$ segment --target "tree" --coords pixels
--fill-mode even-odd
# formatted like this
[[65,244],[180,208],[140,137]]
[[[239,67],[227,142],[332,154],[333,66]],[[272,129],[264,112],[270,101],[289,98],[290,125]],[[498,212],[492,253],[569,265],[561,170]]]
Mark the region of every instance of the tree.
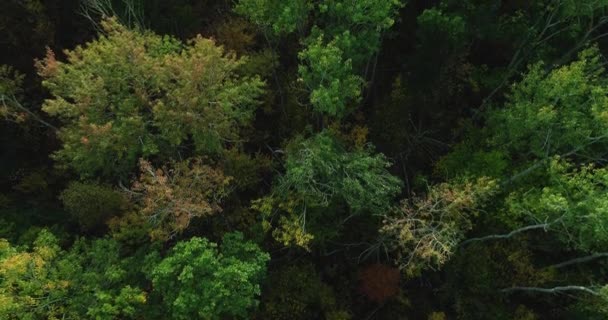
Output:
[[277,36],[292,33],[302,27],[308,17],[309,12],[312,8],[312,3],[308,0],[290,0],[286,1],[276,0],[240,0],[234,8],[235,12],[248,18],[253,23],[259,27],[267,34],[272,34]]
[[167,256],[150,270],[149,276],[154,286],[154,291],[161,296],[165,307],[173,319],[219,319],[223,317],[246,318],[248,314],[259,302],[255,299],[260,293],[260,284],[265,275],[269,255],[261,251],[259,247],[253,243],[243,239],[243,235],[239,233],[229,233],[224,236],[222,244],[219,246],[203,238],[195,237],[187,241],[181,242],[171,249]]
[[370,146],[360,150],[349,151],[328,132],[323,132],[308,139],[297,139],[287,148],[287,157],[285,163],[285,174],[280,177],[276,190],[281,194],[287,194],[292,192],[302,197],[308,207],[327,206],[336,199],[344,201],[353,212],[359,213],[368,212],[374,214],[382,213],[388,208],[393,197],[400,191],[401,181],[389,173],[387,169],[391,163],[381,154],[373,154]]
[[370,300],[380,304],[384,303],[398,294],[400,290],[400,270],[397,268],[377,263],[364,267],[359,273],[359,280],[360,284],[359,291],[361,292]]
[[492,131],[488,140],[492,146],[504,149],[512,158],[516,154],[528,154],[527,159],[542,159],[552,155],[558,155],[589,158],[592,162],[604,154],[598,148],[608,140],[605,133],[608,110],[605,105],[608,100],[608,94],[604,72],[597,50],[592,48],[582,52],[578,60],[569,65],[558,68],[547,75],[542,64],[534,65],[521,82],[515,85],[505,108],[494,110],[488,115],[488,126]]
[[[484,113],[487,120],[484,127],[472,130],[468,138],[440,163],[441,172],[449,173],[452,177],[476,177],[490,172],[498,182],[501,191],[491,198],[493,214],[487,215],[488,219],[479,219],[475,232],[484,235],[470,238],[461,243],[463,256],[470,250],[477,250],[472,244],[489,246],[495,241],[508,241],[527,245],[541,239],[560,244],[550,251],[557,256],[564,251],[580,257],[556,265],[582,264],[604,255],[606,219],[604,201],[606,189],[605,163],[607,102],[606,79],[597,49],[591,48],[580,53],[578,60],[548,72],[542,64],[533,65],[520,82],[513,85],[504,107],[489,109]],[[597,272],[588,272],[583,279],[572,273],[565,281],[541,281],[511,282],[500,288],[492,287],[503,295],[523,293],[553,294],[570,293],[590,294],[595,299],[602,296],[602,290],[591,284],[579,284],[599,276],[596,281],[605,281]],[[507,230],[503,232],[489,233],[486,229]],[[532,265],[525,268],[536,268]]]
[[360,70],[369,59],[379,51],[383,32],[389,29],[395,22],[399,8],[403,7],[403,2],[399,0],[375,1],[377,0],[363,0],[354,2],[341,0],[323,0],[319,5],[319,10],[322,16],[318,24],[329,37],[338,39],[339,45],[347,57],[351,58],[356,70]]
[[197,154],[218,154],[226,144],[239,143],[239,129],[249,123],[257,97],[262,91],[263,83],[257,78],[239,77],[236,71],[244,61],[226,53],[211,40],[197,37],[185,45],[174,38],[158,36],[152,33],[129,30],[113,20],[106,20],[102,23],[105,33],[96,40],[66,53],[68,62],[58,62],[50,50],[44,60],[38,63],[38,70],[53,98],[46,101],[43,110],[64,122],[58,134],[64,147],[55,153],[55,159],[74,169],[83,176],[98,174],[107,177],[115,177],[131,171],[140,157],[160,156],[167,157],[175,155],[191,141]]
[[497,108],[486,111],[487,124],[481,130],[471,130],[470,138],[454,148],[456,149],[440,162],[438,171],[453,175],[474,175],[487,170],[479,167],[502,168],[494,171],[494,175],[513,175],[509,182],[522,178],[547,165],[549,160],[556,156],[583,161],[589,163],[602,162],[608,137],[605,133],[607,125],[606,119],[607,111],[605,107],[608,97],[604,72],[597,49],[591,48],[580,53],[580,58],[569,65],[558,68],[547,74],[542,63],[534,65],[519,83],[514,84],[504,108]]
[[135,199],[140,207],[138,213],[149,226],[149,235],[154,240],[168,240],[187,228],[193,218],[207,217],[221,212],[220,202],[229,193],[230,177],[226,177],[221,170],[215,169],[203,163],[202,159],[191,159],[183,162],[176,163],[170,168],[154,169],[150,163],[144,160],[140,160],[140,173],[139,180],[134,183],[132,188],[129,192]]
[[403,201],[400,208],[389,214],[385,214],[381,232],[388,247],[396,255],[395,259],[400,269],[404,271],[410,277],[415,276],[425,269],[439,269],[446,263],[455,252],[468,231],[474,227],[474,220],[481,212],[484,204],[496,191],[497,185],[495,180],[481,178],[476,181],[469,181],[438,184],[430,187],[426,195]]
[[23,94],[23,84],[25,77],[25,75],[19,72],[12,67],[7,65],[0,65],[0,117],[1,117],[10,122],[21,125],[28,120],[33,120],[44,126],[54,130],[58,130],[55,126],[49,123],[38,114],[22,104]]
[[53,263],[59,254],[60,250],[53,235],[47,232],[42,232],[34,244],[33,250],[29,252],[20,250],[14,247],[5,239],[0,240],[0,273],[1,277],[0,286],[0,310],[2,314],[15,318],[36,319],[47,317],[54,317],[58,318],[65,313],[65,307],[62,303],[68,295],[68,289],[69,283],[63,279],[54,278],[49,269],[48,264]]
[[105,186],[94,183],[73,182],[62,193],[60,197],[65,208],[80,226],[83,231],[90,231],[94,228],[102,225],[113,216],[117,215],[125,209],[126,205],[126,198],[119,192]]
[[74,318],[119,319],[133,319],[138,317],[145,309],[148,294],[143,290],[145,284],[141,270],[139,256],[125,256],[121,251],[121,244],[112,239],[104,238],[90,241],[83,239],[77,240],[61,260],[57,262],[56,273],[66,278],[69,283],[70,295],[68,299],[69,309]]
[[92,241],[78,240],[68,252],[59,247],[57,238],[45,229],[38,234],[31,250],[20,247],[15,247],[2,238],[0,245],[0,311],[11,319],[81,319],[85,318],[106,319],[132,319],[137,316],[139,309],[146,301],[146,294],[137,287],[137,283],[129,283],[137,272],[130,259],[124,259],[120,256],[118,243],[112,240],[102,239]]
[[548,175],[542,186],[528,188],[512,192],[506,202],[508,213],[514,216],[522,216],[523,221],[546,221],[554,222],[545,229],[555,232],[558,239],[573,249],[583,252],[605,252],[605,246],[608,242],[608,236],[605,231],[608,226],[608,204],[605,199],[608,194],[608,168],[595,168],[591,165],[578,167],[568,162],[558,159],[554,159],[549,163]]
[[352,67],[352,61],[337,45],[337,40],[333,40],[328,43],[324,42],[324,36],[322,33],[316,38],[312,39],[306,48],[299,53],[299,57],[302,62],[298,69],[299,75],[301,80],[310,91],[310,100],[314,110],[320,113],[340,118],[344,116],[359,102],[364,79],[354,74]]
[[[273,234],[285,244],[294,243],[304,247],[315,237],[322,239],[339,233],[340,227],[353,216],[364,214],[371,215],[380,215],[389,210],[391,202],[401,189],[401,181],[386,170],[391,164],[382,154],[373,154],[371,147],[350,151],[328,132],[323,132],[307,139],[298,138],[288,146],[284,174],[280,176],[274,186],[272,195],[256,203],[255,207],[268,218],[273,217],[275,210],[287,213],[280,221],[281,227]],[[305,233],[312,233],[312,237]]]
[[[348,114],[359,101],[364,81],[359,72],[363,63],[379,50],[381,34],[393,24],[396,11],[401,5],[399,0],[381,1],[358,1],[354,3],[336,0],[325,0],[318,4],[318,10],[321,15],[311,33],[304,41],[305,47],[298,55],[300,62],[298,70],[300,79],[310,92],[310,101],[314,111],[337,118],[341,118]],[[292,32],[304,22],[313,6],[306,0],[274,1],[241,0],[235,8],[236,12],[246,16],[254,23],[266,30],[271,29],[275,35]]]

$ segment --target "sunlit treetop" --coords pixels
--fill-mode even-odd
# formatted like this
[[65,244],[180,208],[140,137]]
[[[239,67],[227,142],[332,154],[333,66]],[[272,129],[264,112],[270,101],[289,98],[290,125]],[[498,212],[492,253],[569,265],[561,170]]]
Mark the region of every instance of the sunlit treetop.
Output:
[[72,50],[65,51],[67,62],[59,62],[50,50],[45,59],[37,63],[39,73],[44,79],[44,84],[53,97],[45,102],[42,110],[60,119],[63,125],[58,133],[64,147],[55,153],[55,158],[84,176],[96,174],[115,176],[131,171],[136,167],[138,158],[154,155],[172,157],[182,147],[200,154],[217,154],[228,144],[240,143],[239,129],[249,124],[258,96],[262,93],[263,83],[257,78],[239,77],[236,71],[245,61],[225,52],[212,41],[199,36],[185,44],[171,37],[161,37],[150,32],[129,30],[111,19],[102,22],[104,31],[98,39]]
[[171,249],[166,257],[153,267],[149,275],[153,283],[155,292],[162,294],[163,302],[173,319],[223,319],[227,317],[234,319],[246,319],[248,314],[258,303],[257,297],[260,293],[260,284],[265,275],[269,255],[261,250],[256,244],[245,240],[241,233],[229,233],[224,236],[221,246],[202,238],[195,237],[187,241],[181,242]]
[[445,174],[454,175],[464,174],[468,175],[489,174],[496,177],[507,173],[519,171],[556,156],[592,162],[605,162],[605,148],[608,142],[608,107],[608,91],[600,56],[596,48],[591,48],[582,52],[578,60],[547,73],[545,65],[541,63],[533,65],[520,82],[513,85],[504,107],[488,109],[486,113],[487,124],[479,130],[474,130],[464,142],[457,146],[454,151],[439,163],[439,171]]
[[316,39],[310,39],[307,47],[299,53],[299,57],[302,63],[299,67],[298,72],[301,80],[310,91],[310,100],[314,111],[332,116],[339,117],[344,116],[353,110],[360,100],[363,86],[363,79],[353,72],[352,61],[338,45],[337,40],[327,42],[322,32]]

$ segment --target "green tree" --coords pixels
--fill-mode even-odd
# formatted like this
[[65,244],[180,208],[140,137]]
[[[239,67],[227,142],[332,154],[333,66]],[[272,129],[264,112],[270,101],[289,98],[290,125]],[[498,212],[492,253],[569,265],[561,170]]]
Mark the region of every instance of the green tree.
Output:
[[[606,206],[604,202],[606,187],[605,152],[607,140],[607,103],[606,78],[598,50],[591,48],[580,53],[579,60],[547,72],[543,64],[534,65],[512,89],[503,107],[489,109],[485,112],[486,122],[482,128],[473,129],[467,138],[439,164],[439,171],[454,179],[464,176],[475,177],[491,173],[501,189],[490,198],[491,204],[484,219],[476,219],[477,224],[471,233],[480,236],[471,236],[459,244],[464,254],[497,241],[519,242],[530,246],[541,237],[556,244],[551,250],[551,255],[559,256],[565,252],[575,258],[547,266],[549,270],[584,264],[606,257],[605,250]],[[576,293],[589,298],[594,305],[602,296],[603,289],[592,284],[596,282],[606,283],[602,272],[590,271],[583,274],[564,272],[569,276],[561,281],[549,279],[540,282],[523,279],[504,284],[490,283],[489,287],[502,295]],[[532,264],[524,268],[538,268]]]
[[44,83],[54,97],[46,101],[43,110],[64,122],[58,134],[64,147],[55,153],[55,159],[71,167],[84,176],[99,174],[105,176],[118,176],[132,170],[140,157],[159,156],[174,156],[191,139],[198,154],[218,154],[226,143],[236,143],[239,138],[239,129],[248,124],[252,117],[256,99],[262,90],[263,84],[258,78],[241,78],[235,72],[244,61],[226,53],[211,40],[197,37],[185,45],[173,38],[158,36],[150,32],[131,31],[112,20],[104,20],[104,33],[98,39],[72,51],[66,51],[68,62],[58,62],[51,51],[38,65],[39,74],[45,78]]
[[277,36],[291,33],[303,27],[308,17],[309,12],[312,8],[312,4],[310,0],[239,0],[234,9],[237,13],[246,17],[253,23],[262,29],[266,33],[270,32]]
[[146,301],[146,294],[134,283],[129,284],[134,278],[137,268],[133,268],[132,260],[120,257],[118,243],[112,240],[102,239],[92,241],[78,240],[69,251],[63,251],[58,244],[58,239],[45,229],[38,234],[31,250],[26,247],[16,247],[4,240],[0,241],[0,311],[10,319],[81,319],[85,318],[106,319],[133,319],[141,310]]
[[298,68],[300,79],[310,91],[310,100],[314,110],[320,113],[336,117],[342,117],[349,113],[360,100],[361,92],[363,85],[363,79],[355,74],[352,68],[352,61],[337,45],[337,41],[334,40],[327,43],[324,39],[322,32],[316,39],[312,39],[306,48],[298,54],[302,64]]
[[306,247],[315,236],[319,240],[332,237],[339,234],[341,226],[353,216],[364,214],[372,216],[382,214],[389,210],[392,201],[401,189],[401,181],[386,170],[391,164],[382,154],[374,154],[372,148],[368,146],[361,149],[349,150],[328,132],[323,132],[307,139],[299,138],[288,145],[285,163],[285,173],[279,177],[273,188],[273,194],[269,197],[259,200],[254,206],[268,218],[272,217],[276,211],[287,213],[279,219],[280,227],[274,233],[275,237],[285,244],[295,244]]
[[604,167],[596,168],[592,165],[588,165],[580,167],[555,157],[548,166],[547,175],[543,184],[533,188],[527,188],[515,191],[508,196],[506,203],[509,214],[521,217],[524,221],[551,222],[547,229],[555,231],[558,239],[573,249],[583,252],[603,252],[608,240],[608,235],[605,231],[608,226],[608,205],[606,198],[608,191],[608,169]]
[[346,56],[352,60],[356,70],[360,70],[371,57],[379,51],[382,37],[384,32],[390,28],[395,23],[398,9],[403,6],[403,2],[399,0],[376,1],[376,0],[347,1],[341,0],[324,0],[319,3],[319,11],[323,17],[319,19],[318,24],[329,37],[339,39],[339,46]]
[[61,250],[57,244],[57,240],[51,233],[43,231],[34,243],[32,250],[28,251],[14,247],[5,239],[0,240],[0,313],[10,318],[29,319],[57,318],[66,313],[65,300],[68,296],[68,290],[69,282],[53,276],[48,265],[56,261]]
[[70,295],[67,301],[72,318],[77,319],[87,318],[102,319],[136,319],[146,307],[147,295],[141,288],[146,283],[139,280],[144,278],[140,271],[138,257],[125,257],[121,252],[120,244],[112,239],[103,238],[90,241],[83,239],[77,240],[61,260],[57,262],[56,273],[67,279],[70,285]]
[[[520,82],[513,85],[504,108],[494,108],[485,113],[487,123],[483,128],[471,131],[468,138],[439,163],[438,171],[450,175],[477,175],[483,171],[493,171],[495,175],[512,175],[516,178],[522,178],[547,165],[550,159],[556,156],[593,163],[602,161],[603,150],[608,142],[606,133],[608,112],[606,108],[608,96],[605,75],[597,49],[592,48],[582,52],[578,60],[570,64],[556,69],[547,74],[542,63],[533,66]],[[484,166],[498,170],[484,170]]]
[[276,189],[280,194],[288,194],[292,192],[302,197],[309,207],[327,206],[336,199],[345,202],[353,212],[359,213],[366,212],[378,214],[389,208],[392,199],[400,192],[401,182],[397,177],[391,175],[387,169],[391,163],[381,154],[373,154],[371,147],[350,151],[328,132],[323,132],[308,139],[296,139],[287,149],[287,155],[285,163],[285,174],[280,177]]
[[260,284],[266,274],[266,265],[269,259],[269,255],[261,251],[259,247],[251,242],[245,241],[241,233],[228,233],[224,237],[220,246],[205,239],[196,237],[184,242],[180,242],[173,248],[163,260],[151,269],[149,276],[154,286],[154,292],[161,295],[165,307],[173,319],[218,319],[225,317],[246,318],[248,313],[259,304],[256,299],[260,292]]

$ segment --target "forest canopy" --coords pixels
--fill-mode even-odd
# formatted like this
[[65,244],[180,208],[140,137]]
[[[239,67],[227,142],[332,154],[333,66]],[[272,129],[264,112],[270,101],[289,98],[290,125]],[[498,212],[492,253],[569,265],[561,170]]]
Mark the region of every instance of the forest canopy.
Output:
[[67,0],[6,0],[0,2],[0,314],[0,319],[379,319],[478,320],[608,319],[608,301],[608,8],[607,0],[356,0]]

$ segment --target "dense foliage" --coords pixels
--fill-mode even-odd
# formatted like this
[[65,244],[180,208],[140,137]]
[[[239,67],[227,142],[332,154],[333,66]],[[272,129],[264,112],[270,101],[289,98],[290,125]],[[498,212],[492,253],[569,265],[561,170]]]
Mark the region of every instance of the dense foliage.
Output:
[[464,319],[608,319],[608,74],[607,70],[608,0],[349,0],[0,0],[0,315],[0,319]]

